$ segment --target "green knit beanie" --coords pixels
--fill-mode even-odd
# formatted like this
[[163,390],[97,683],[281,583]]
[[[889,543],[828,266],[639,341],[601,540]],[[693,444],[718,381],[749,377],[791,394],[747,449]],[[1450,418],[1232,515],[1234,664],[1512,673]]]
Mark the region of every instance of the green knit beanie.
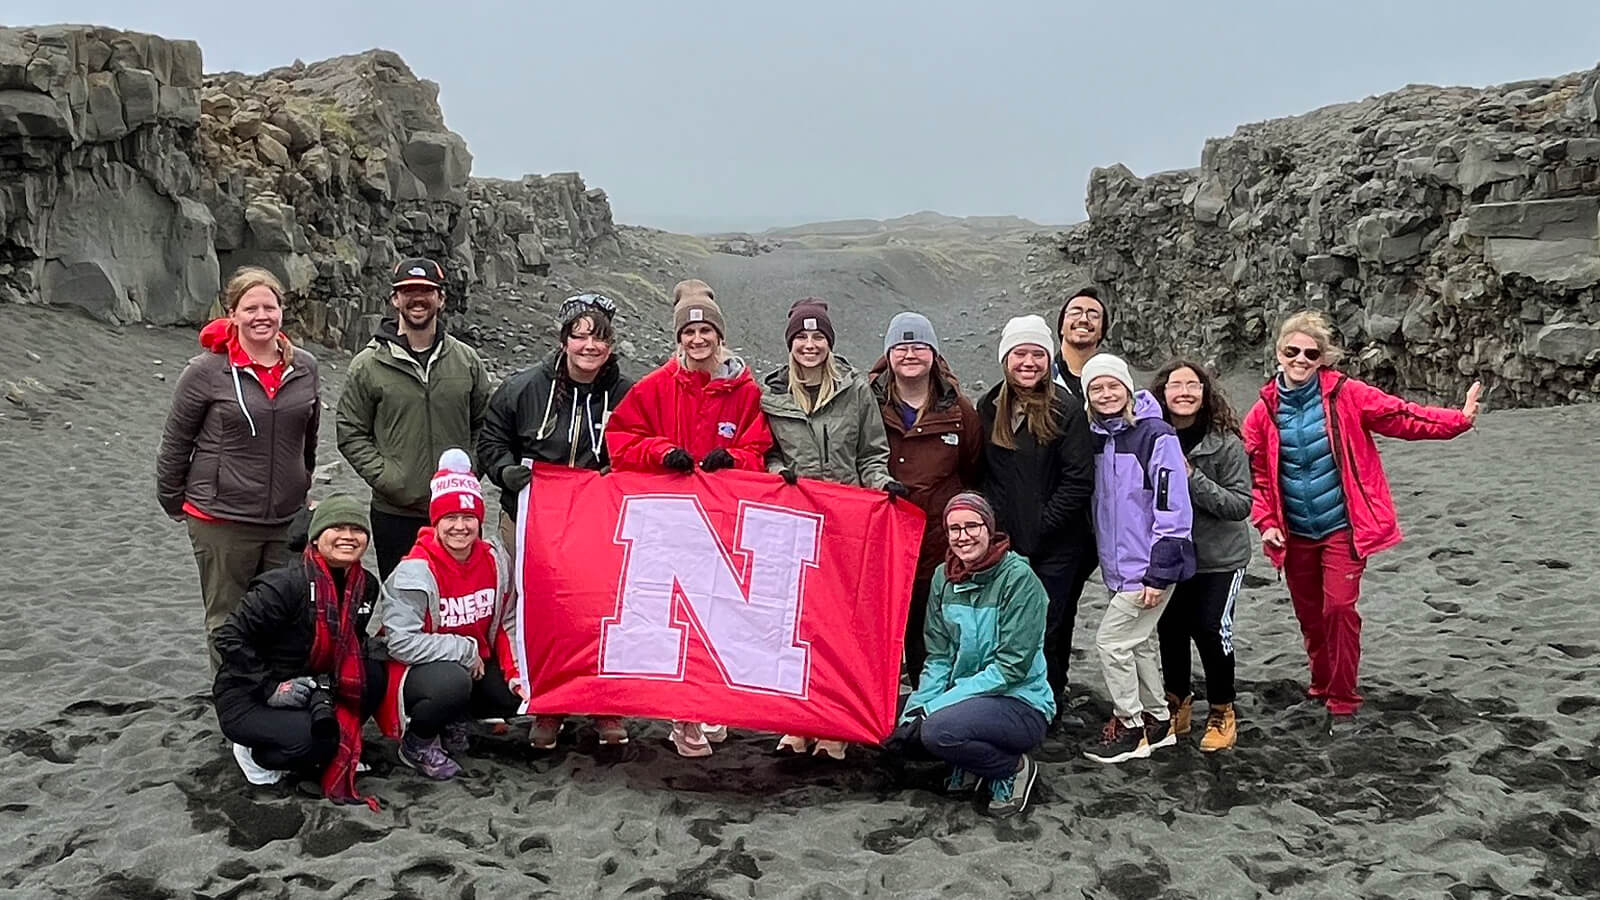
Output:
[[358,527],[370,535],[371,527],[367,505],[350,494],[337,494],[321,501],[312,512],[308,533],[308,540],[315,542],[322,532],[337,525],[348,525]]

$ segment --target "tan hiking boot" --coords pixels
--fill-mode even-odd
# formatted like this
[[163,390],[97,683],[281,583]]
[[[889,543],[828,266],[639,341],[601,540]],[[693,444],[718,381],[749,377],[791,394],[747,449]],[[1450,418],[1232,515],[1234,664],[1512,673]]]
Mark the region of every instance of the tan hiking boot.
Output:
[[1231,748],[1235,745],[1237,725],[1233,704],[1214,704],[1209,708],[1204,734],[1199,748],[1204,752],[1211,752]]
[[1191,729],[1193,694],[1180,699],[1176,694],[1167,693],[1167,703],[1171,716],[1171,730],[1172,734],[1181,736],[1189,733]]

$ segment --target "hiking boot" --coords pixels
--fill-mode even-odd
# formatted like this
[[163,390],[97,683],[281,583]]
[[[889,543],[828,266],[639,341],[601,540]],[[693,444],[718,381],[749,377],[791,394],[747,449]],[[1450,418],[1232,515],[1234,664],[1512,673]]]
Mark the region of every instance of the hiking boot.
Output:
[[993,779],[989,780],[990,800],[988,811],[991,816],[1003,818],[1019,814],[1027,808],[1039,774],[1038,765],[1026,754],[1022,754],[1020,761],[1020,767],[1012,776],[1002,779]]
[[1204,733],[1200,745],[1201,752],[1211,752],[1232,748],[1236,742],[1236,719],[1233,704],[1211,704],[1208,714]]
[[452,756],[463,754],[467,751],[469,743],[470,728],[467,722],[461,720],[445,725],[441,732],[441,745],[445,752]]
[[418,737],[413,733],[409,732],[403,736],[398,749],[398,756],[401,762],[434,780],[443,781],[452,779],[462,771],[461,767],[444,752],[439,737],[425,740]]
[[1192,725],[1192,714],[1193,694],[1180,698],[1175,693],[1168,693],[1166,697],[1171,719],[1171,730],[1173,734],[1179,736],[1186,735],[1190,732]]
[[959,767],[952,766],[943,784],[944,793],[956,797],[967,796],[975,793],[981,782],[980,777]]
[[259,786],[273,785],[279,783],[288,773],[284,771],[269,769],[257,763],[254,759],[252,750],[243,744],[233,743],[232,748],[233,755],[237,763],[248,783]]
[[629,742],[629,735],[623,720],[619,717],[597,717],[594,722],[600,745],[621,745]]
[[843,761],[846,756],[847,741],[825,740],[818,739],[815,744],[813,755],[818,757],[826,756],[836,761]]
[[1329,712],[1324,719],[1322,730],[1327,735],[1334,738],[1351,736],[1360,732],[1360,725],[1355,714],[1338,714]]
[[691,722],[674,722],[671,731],[671,740],[680,756],[691,758],[705,757],[712,754],[712,749],[704,734],[702,724]]
[[1149,757],[1151,750],[1146,738],[1146,729],[1138,726],[1128,726],[1114,715],[1103,728],[1100,741],[1085,750],[1085,757],[1106,764],[1116,764],[1132,759]]
[[776,748],[777,753],[792,753],[800,755],[806,754],[810,748],[810,740],[804,737],[796,735],[783,735]]
[[709,743],[720,743],[726,740],[728,733],[727,725],[715,724],[701,723],[702,734]]
[[1151,752],[1157,749],[1173,746],[1177,743],[1177,738],[1172,729],[1171,720],[1158,719],[1146,711],[1142,714],[1146,741]]
[[543,750],[556,748],[565,719],[560,716],[537,716],[530,728],[529,741],[532,747]]

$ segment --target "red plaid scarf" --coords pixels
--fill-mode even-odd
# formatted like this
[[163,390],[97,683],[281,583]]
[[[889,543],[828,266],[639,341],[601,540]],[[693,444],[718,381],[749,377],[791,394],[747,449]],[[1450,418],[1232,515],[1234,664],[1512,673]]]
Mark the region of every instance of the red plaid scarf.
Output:
[[365,590],[366,572],[358,563],[347,570],[343,595],[339,593],[326,562],[312,544],[304,551],[305,570],[313,588],[315,635],[309,663],[314,672],[332,674],[335,716],[339,732],[339,746],[333,761],[324,771],[321,783],[325,798],[340,804],[365,803],[375,811],[379,808],[376,798],[360,796],[356,787],[356,768],[362,748],[361,708],[364,691],[364,667],[355,615]]

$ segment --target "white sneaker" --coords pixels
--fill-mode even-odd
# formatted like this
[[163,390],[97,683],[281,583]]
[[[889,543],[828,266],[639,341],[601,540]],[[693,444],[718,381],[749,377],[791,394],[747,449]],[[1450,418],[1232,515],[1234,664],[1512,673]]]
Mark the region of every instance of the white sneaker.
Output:
[[810,739],[800,736],[787,734],[782,736],[776,748],[779,753],[791,753],[803,755],[809,751],[811,744]]
[[253,785],[263,786],[277,784],[288,774],[284,771],[268,769],[258,764],[254,759],[251,749],[239,743],[234,743],[232,747],[235,760],[248,782]]
[[843,761],[846,757],[847,742],[834,740],[824,740],[818,739],[812,752],[814,756],[826,756],[837,761]]
[[694,758],[712,755],[712,750],[699,723],[687,722],[674,722],[671,731],[671,740],[680,756]]
[[725,725],[702,723],[701,727],[703,735],[708,742],[713,743],[721,743],[725,741],[728,735],[728,729]]

